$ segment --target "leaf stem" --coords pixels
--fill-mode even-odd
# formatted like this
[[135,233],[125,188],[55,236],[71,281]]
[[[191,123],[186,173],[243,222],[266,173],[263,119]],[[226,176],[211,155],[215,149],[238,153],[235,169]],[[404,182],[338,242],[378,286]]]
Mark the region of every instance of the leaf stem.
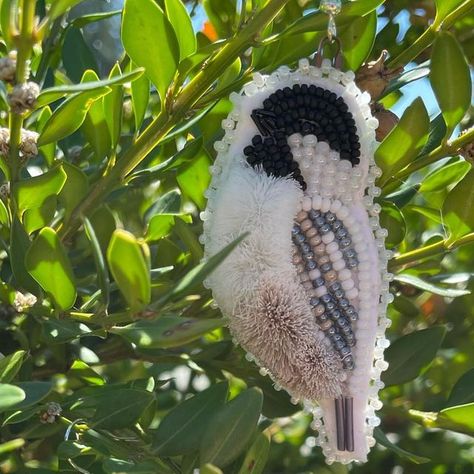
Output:
[[226,43],[213,57],[206,66],[201,69],[177,95],[168,108],[164,108],[160,113],[118,160],[113,169],[96,183],[91,192],[75,210],[70,220],[59,230],[62,240],[69,239],[81,225],[81,216],[86,215],[91,210],[95,208],[97,202],[113,190],[128,174],[132,172],[159,143],[196,105],[222,73],[242,52],[252,45],[267,25],[272,22],[289,0],[269,0],[265,6],[253,17],[248,22],[236,36]]
[[470,233],[451,243],[450,239],[444,239],[435,243],[400,255],[391,260],[388,268],[392,270],[399,267],[413,266],[419,263],[420,261],[433,256],[450,252],[459,247],[474,242],[474,233]]
[[[36,0],[23,0],[21,14],[21,24],[19,36],[16,37],[17,54],[16,84],[24,84],[28,80],[29,70],[29,61],[31,56],[33,45],[33,34]],[[24,115],[12,112],[10,122],[10,179],[13,183],[18,180],[19,171],[21,167],[19,152],[21,137],[21,130],[23,125]]]
[[383,196],[390,194],[398,188],[405,178],[409,176],[413,173],[423,168],[432,164],[445,157],[456,153],[466,145],[474,141],[474,127],[462,134],[455,139],[445,144],[442,144],[427,154],[421,156],[390,178],[386,185],[383,188]]
[[398,67],[403,66],[414,59],[432,44],[436,36],[436,33],[441,29],[448,29],[459,19],[471,11],[474,7],[474,0],[467,0],[447,16],[444,20],[436,18],[432,25],[413,43],[409,47],[405,49],[397,56],[389,61],[387,65],[388,69],[394,69]]

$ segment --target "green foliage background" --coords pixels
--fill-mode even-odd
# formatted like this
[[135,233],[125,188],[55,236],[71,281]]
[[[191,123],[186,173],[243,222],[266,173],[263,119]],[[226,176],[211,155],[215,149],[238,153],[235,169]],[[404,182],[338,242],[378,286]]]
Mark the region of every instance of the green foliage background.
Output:
[[[390,316],[394,322],[387,334],[393,345],[385,352],[391,367],[384,374],[382,422],[366,466],[326,466],[315,440],[309,417],[235,348],[203,280],[232,248],[201,264],[202,213],[214,155],[213,142],[221,137],[220,123],[230,110],[229,93],[240,89],[254,71],[269,72],[313,53],[328,21],[311,0],[207,0],[183,3],[179,0],[126,0],[123,12],[102,9],[80,16],[81,0],[4,0],[0,1],[1,55],[18,50],[14,83],[0,82],[0,124],[11,136],[1,147],[0,256],[0,463],[1,473],[89,472],[94,473],[191,473],[198,467],[204,473],[472,473],[474,445],[474,321],[472,288],[474,224],[473,122],[469,65],[474,57],[474,0],[359,0],[344,3],[338,22],[346,67],[357,71],[364,62],[376,59],[384,48],[389,51],[387,69],[373,79],[378,83],[372,98],[389,109],[404,98],[404,85],[428,78],[442,113],[430,117],[421,98],[416,98],[378,149],[381,218],[393,250]],[[111,69],[84,38],[85,27],[120,18],[124,54]],[[11,87],[29,80],[42,87],[36,104],[23,114],[9,108]],[[21,129],[39,132],[38,152],[26,157]],[[189,17],[204,11],[208,20],[203,32],[195,32]],[[410,26],[400,33],[400,23]]]

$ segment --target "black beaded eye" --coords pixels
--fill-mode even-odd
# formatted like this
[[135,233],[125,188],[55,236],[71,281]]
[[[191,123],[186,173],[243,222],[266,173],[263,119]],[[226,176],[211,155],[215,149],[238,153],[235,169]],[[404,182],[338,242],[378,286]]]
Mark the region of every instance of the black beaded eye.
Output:
[[253,110],[251,115],[260,133],[252,138],[252,146],[245,147],[243,151],[247,158],[247,162],[252,166],[263,166],[264,170],[269,174],[277,176],[292,176],[301,186],[304,191],[306,186],[297,162],[294,160],[286,141],[287,137],[295,133],[300,133],[304,135],[315,134],[318,140],[327,142],[331,149],[340,153],[340,159],[350,161],[353,166],[360,163],[360,143],[354,118],[343,98],[330,91],[314,85],[296,84],[292,88],[286,87],[276,91],[263,101],[263,108]]

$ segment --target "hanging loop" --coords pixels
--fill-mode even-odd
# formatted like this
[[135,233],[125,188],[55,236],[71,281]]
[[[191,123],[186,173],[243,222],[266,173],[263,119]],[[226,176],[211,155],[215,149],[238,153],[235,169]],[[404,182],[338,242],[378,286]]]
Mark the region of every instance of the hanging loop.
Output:
[[335,44],[337,49],[335,53],[331,62],[332,66],[341,70],[342,64],[341,43],[338,37],[334,37],[331,39],[325,35],[321,40],[318,46],[318,49],[314,59],[315,59],[315,64],[317,67],[321,67],[324,56],[324,50],[325,46]]

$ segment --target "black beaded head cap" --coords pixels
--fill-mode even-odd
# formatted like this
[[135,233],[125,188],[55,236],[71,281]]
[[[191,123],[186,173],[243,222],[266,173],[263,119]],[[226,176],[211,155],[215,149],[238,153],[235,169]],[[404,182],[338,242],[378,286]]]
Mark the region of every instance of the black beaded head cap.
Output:
[[263,101],[263,108],[253,110],[251,116],[260,133],[253,137],[250,144],[244,148],[244,153],[249,164],[254,167],[261,166],[268,175],[273,175],[278,177],[291,176],[300,184],[304,191],[307,187],[298,164],[294,159],[287,141],[288,137],[295,133],[303,135],[315,135],[319,141],[327,142],[333,151],[339,152],[341,159],[350,161],[353,166],[360,163],[360,143],[354,118],[343,98],[328,90],[314,85],[296,84],[291,87],[276,90]]

